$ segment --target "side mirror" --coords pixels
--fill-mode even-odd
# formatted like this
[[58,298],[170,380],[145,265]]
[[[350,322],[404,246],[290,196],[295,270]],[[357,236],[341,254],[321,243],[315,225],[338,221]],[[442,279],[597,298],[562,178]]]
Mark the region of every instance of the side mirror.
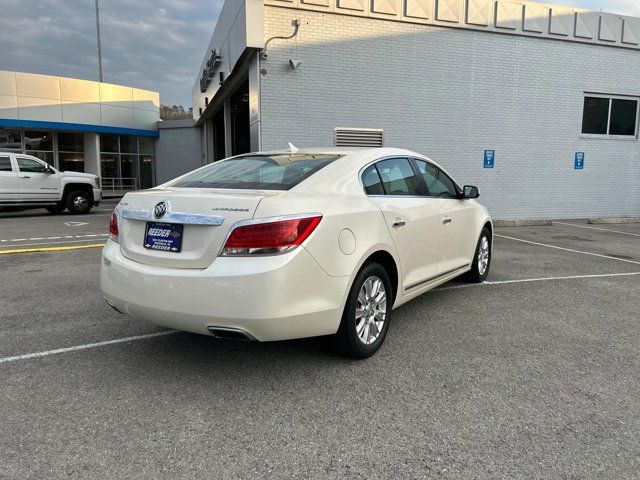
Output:
[[46,164],[45,167],[45,174],[50,175],[54,173],[53,169],[51,168],[49,164]]
[[468,199],[474,199],[479,197],[479,192],[478,187],[469,185],[465,185],[463,189],[463,198]]

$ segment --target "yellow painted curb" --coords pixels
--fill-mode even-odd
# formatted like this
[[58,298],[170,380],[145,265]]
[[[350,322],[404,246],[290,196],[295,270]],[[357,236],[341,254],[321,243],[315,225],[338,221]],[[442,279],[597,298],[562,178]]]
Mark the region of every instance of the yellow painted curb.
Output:
[[0,255],[11,254],[29,253],[36,252],[47,252],[64,251],[84,249],[100,247],[104,247],[104,243],[98,243],[94,244],[71,246],[47,247],[30,248],[7,250],[0,250]]

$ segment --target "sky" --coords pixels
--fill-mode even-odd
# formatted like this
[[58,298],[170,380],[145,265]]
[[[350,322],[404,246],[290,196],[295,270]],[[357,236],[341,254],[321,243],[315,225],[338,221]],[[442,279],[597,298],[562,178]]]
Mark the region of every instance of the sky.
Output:
[[[104,81],[118,84],[159,91],[162,104],[191,106],[191,89],[213,31],[223,0],[100,0],[100,16]],[[94,0],[0,0],[0,70],[20,71],[64,76],[92,80],[98,80]],[[551,3],[636,16],[640,17],[640,0],[552,0]]]

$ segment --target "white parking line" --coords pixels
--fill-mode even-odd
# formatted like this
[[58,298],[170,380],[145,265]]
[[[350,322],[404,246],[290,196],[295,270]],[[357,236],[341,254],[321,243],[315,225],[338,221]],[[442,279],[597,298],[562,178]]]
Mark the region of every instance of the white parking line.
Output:
[[103,236],[108,236],[108,233],[101,233],[99,234],[95,234],[73,235],[57,236],[45,237],[17,238],[11,239],[0,239],[0,243],[13,242],[30,241],[51,240],[65,238],[69,239],[80,238],[93,238]]
[[552,224],[558,224],[570,226],[587,229],[596,230],[615,233],[628,235],[640,237],[640,234],[629,232],[622,231],[603,228],[599,227],[595,227],[564,222],[557,221],[553,221]]
[[622,273],[596,274],[565,276],[520,279],[497,281],[484,282],[488,285],[499,285],[517,283],[523,283],[544,281],[563,280],[581,279],[602,278],[613,277],[636,276],[640,275],[640,272],[626,272]]
[[546,277],[531,278],[495,281],[487,281],[477,284],[470,284],[454,285],[446,287],[442,287],[432,290],[434,292],[449,290],[482,286],[503,285],[509,284],[539,282],[548,281],[566,280],[587,279],[600,278],[615,277],[640,276],[640,272],[625,272],[623,273],[595,274],[579,275],[568,276]]
[[498,237],[512,240],[534,245],[546,247],[576,253],[619,261],[629,263],[640,265],[640,261],[638,261],[620,258],[608,255],[600,254],[578,250],[547,244],[536,242],[508,236],[496,234],[494,236]]
[[[100,342],[86,344],[63,348],[20,355],[9,357],[0,358],[0,364],[15,362],[21,360],[43,357],[56,354],[66,353],[105,346],[164,336],[179,333],[179,330],[168,330],[160,332],[135,336],[116,339]],[[487,282],[479,284],[468,284],[437,288],[431,292],[436,292],[464,288],[533,282],[598,278],[610,277],[639,276],[640,272],[628,272],[620,273],[584,275],[551,277],[519,279]]]
[[0,364],[7,363],[34,358],[43,357],[51,355],[71,352],[93,348],[129,342],[164,336],[179,333],[175,330],[170,330],[154,333],[134,336],[122,338],[99,342],[86,344],[52,350],[38,352],[8,357],[0,358]]

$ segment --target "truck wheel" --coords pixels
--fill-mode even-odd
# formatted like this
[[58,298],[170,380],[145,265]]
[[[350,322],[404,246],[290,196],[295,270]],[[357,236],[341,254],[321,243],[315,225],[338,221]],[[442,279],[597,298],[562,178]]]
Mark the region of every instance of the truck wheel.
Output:
[[62,202],[60,202],[53,206],[44,207],[49,212],[53,214],[59,214],[63,212],[66,208],[65,204]]
[[92,206],[90,196],[86,191],[73,191],[68,194],[66,201],[66,205],[70,213],[74,215],[82,214],[86,214],[91,210]]

